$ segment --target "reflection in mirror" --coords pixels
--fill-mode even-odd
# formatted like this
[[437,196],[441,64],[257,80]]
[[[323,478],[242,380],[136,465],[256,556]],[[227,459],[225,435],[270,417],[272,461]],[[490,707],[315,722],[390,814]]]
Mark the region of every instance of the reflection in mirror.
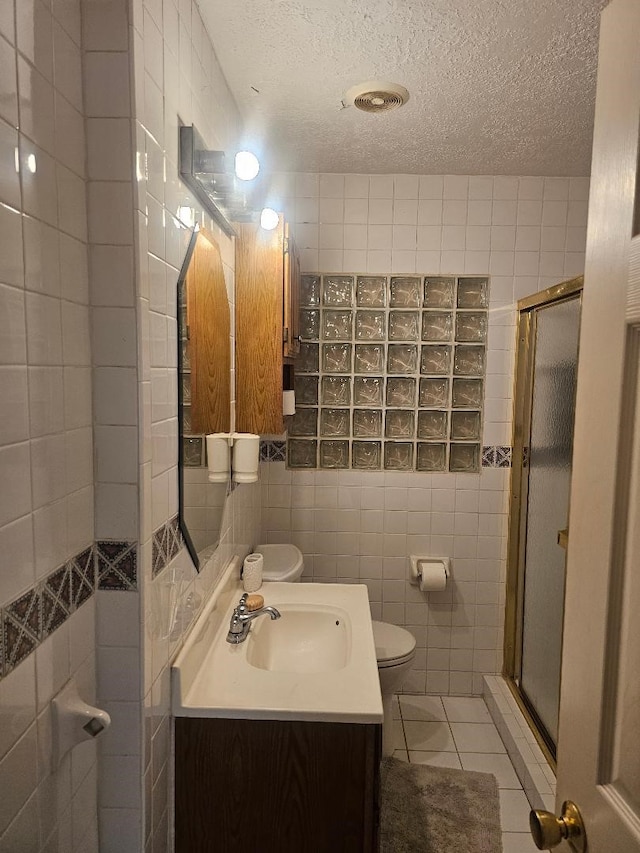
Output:
[[218,545],[228,482],[210,483],[208,477],[205,436],[210,433],[230,431],[230,314],[221,255],[215,239],[205,230],[194,231],[178,281],[178,331],[179,471],[180,527],[187,547],[197,569]]

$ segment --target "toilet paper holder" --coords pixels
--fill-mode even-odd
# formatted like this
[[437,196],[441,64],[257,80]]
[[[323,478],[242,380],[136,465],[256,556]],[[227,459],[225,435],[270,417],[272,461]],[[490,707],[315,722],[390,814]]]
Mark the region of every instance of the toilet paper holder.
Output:
[[436,564],[443,566],[447,583],[451,576],[451,557],[429,557],[427,556],[409,555],[410,571],[410,582],[415,585],[419,585],[422,579],[423,569],[427,567]]
[[94,739],[111,726],[111,720],[108,713],[83,701],[79,695],[76,683],[72,678],[59,693],[51,701],[52,721],[52,768],[54,773],[65,754],[81,742]]

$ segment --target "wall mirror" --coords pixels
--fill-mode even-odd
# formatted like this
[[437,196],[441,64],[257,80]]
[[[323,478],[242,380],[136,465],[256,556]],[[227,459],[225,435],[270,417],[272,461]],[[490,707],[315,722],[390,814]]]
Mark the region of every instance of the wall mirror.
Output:
[[197,570],[218,545],[228,482],[209,483],[206,453],[206,434],[230,431],[230,314],[223,268],[219,247],[213,236],[203,228],[193,233],[180,274],[177,287],[178,345],[179,477],[179,509],[180,529]]

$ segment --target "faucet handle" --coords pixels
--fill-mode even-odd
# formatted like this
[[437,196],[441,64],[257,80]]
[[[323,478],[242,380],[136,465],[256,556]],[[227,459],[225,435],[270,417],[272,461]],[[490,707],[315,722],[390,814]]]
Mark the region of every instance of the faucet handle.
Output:
[[248,596],[248,593],[245,592],[241,597],[236,609],[239,614],[246,612],[247,607],[246,604]]

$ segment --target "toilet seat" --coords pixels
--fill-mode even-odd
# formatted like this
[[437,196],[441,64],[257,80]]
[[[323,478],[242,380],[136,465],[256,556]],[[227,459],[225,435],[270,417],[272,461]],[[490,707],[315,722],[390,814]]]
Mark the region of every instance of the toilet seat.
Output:
[[394,666],[398,666],[411,660],[415,653],[416,641],[414,636],[407,630],[388,623],[372,621],[373,632],[378,668],[384,668]]

